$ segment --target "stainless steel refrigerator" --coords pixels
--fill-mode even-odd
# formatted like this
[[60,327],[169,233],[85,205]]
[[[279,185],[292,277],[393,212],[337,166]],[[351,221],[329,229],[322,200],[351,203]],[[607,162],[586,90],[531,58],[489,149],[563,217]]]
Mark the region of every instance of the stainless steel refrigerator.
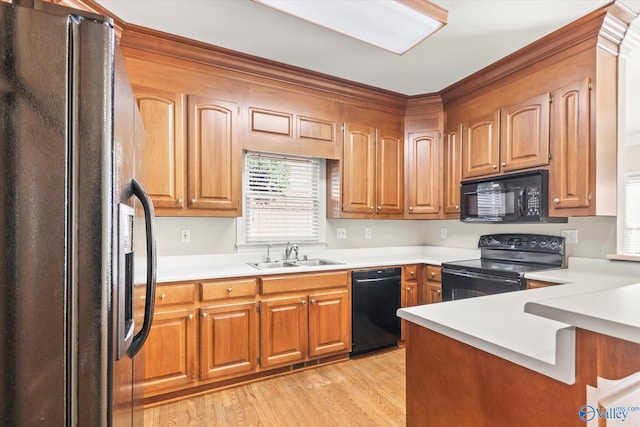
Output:
[[[142,425],[141,390],[144,362],[141,349],[152,322],[155,287],[155,250],[153,205],[136,177],[143,177],[144,134],[109,19],[34,0],[9,3],[0,0],[0,351],[0,426],[71,426]],[[146,264],[146,279],[133,280],[134,258]],[[147,237],[133,241],[134,228],[143,226]]]

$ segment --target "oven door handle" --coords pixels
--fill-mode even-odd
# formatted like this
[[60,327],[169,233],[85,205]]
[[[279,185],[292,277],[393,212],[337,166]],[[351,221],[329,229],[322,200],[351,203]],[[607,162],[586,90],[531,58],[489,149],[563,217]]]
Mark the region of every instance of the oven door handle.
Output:
[[442,268],[442,274],[449,274],[455,276],[470,278],[486,279],[496,281],[507,283],[518,284],[520,283],[520,279],[510,278],[498,276],[482,273],[476,272],[472,272],[465,270],[461,270],[445,268]]

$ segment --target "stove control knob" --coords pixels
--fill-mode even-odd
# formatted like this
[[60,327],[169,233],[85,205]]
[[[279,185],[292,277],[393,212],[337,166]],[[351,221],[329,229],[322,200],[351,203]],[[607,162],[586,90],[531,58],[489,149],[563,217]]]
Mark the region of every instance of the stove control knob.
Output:
[[541,239],[540,243],[539,241],[539,245],[541,248],[545,248],[547,246],[548,242],[548,240],[546,239]]
[[536,247],[538,244],[538,240],[536,238],[532,238],[529,243],[530,247]]
[[558,249],[560,245],[559,240],[555,238],[553,238],[549,243],[549,247],[554,250]]

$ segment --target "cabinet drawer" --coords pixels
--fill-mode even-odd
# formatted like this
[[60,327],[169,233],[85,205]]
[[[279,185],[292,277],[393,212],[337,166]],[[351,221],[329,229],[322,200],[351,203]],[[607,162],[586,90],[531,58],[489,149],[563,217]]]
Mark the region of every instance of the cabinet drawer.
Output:
[[441,268],[437,266],[427,266],[427,272],[426,279],[429,281],[441,282]]
[[186,283],[182,284],[157,285],[155,302],[156,306],[166,306],[180,304],[193,304],[195,301],[195,287],[193,283]]
[[285,292],[291,292],[340,287],[344,287],[348,286],[349,280],[349,276],[347,271],[341,271],[337,272],[318,273],[302,274],[296,274],[281,276],[264,277],[260,279],[261,285],[261,294],[267,294]]
[[255,278],[250,279],[245,279],[202,282],[200,284],[200,291],[201,301],[209,301],[223,299],[242,297],[250,297],[255,296],[257,289],[257,282]]
[[418,266],[416,265],[407,265],[404,267],[405,271],[405,279],[406,281],[417,280],[418,274]]

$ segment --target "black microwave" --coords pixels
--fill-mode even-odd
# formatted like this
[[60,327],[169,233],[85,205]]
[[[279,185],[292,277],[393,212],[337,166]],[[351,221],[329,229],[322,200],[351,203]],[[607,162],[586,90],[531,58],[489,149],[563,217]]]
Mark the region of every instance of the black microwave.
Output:
[[553,222],[557,223],[568,222],[566,217],[548,217],[548,171],[543,169],[526,172],[461,182],[460,197],[460,218],[461,222],[476,223],[542,223]]

